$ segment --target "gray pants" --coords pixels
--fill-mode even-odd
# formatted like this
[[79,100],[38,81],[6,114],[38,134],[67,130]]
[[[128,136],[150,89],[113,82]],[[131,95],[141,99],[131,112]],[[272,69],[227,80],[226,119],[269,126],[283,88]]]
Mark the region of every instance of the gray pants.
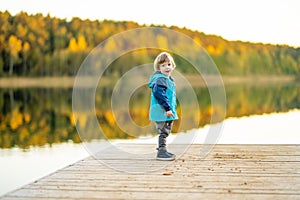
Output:
[[168,121],[164,122],[155,122],[156,126],[156,130],[157,129],[159,133],[158,144],[158,148],[166,147],[166,139],[169,135],[170,134],[173,122],[174,121]]

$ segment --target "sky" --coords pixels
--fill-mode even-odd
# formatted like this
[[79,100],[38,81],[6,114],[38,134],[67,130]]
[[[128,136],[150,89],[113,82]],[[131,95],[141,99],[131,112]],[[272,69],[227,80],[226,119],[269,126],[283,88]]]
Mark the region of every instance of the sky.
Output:
[[79,17],[83,19],[100,20],[108,19],[122,21],[126,20],[138,22],[140,24],[153,25],[162,25],[184,27],[206,33],[220,36],[228,40],[237,40],[263,43],[280,44],[284,44],[295,47],[300,47],[300,0],[178,0],[149,0],[145,1],[141,0],[110,0],[106,1],[96,0],[73,1],[65,0],[0,0],[0,11],[8,11],[14,15],[22,11],[32,14],[41,13],[45,15],[50,14],[49,16],[70,19],[73,17]]

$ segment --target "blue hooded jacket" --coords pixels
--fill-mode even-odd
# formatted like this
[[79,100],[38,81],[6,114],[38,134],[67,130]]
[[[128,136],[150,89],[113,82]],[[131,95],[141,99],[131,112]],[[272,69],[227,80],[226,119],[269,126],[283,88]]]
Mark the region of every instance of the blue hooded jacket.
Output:
[[[149,117],[151,121],[170,121],[178,119],[177,113],[176,110],[176,86],[172,77],[169,77],[165,75],[160,72],[156,72],[154,75],[150,76],[150,79],[148,83],[148,87],[152,89],[150,107],[150,115]],[[166,116],[166,112],[168,111],[171,110],[174,116],[175,117],[168,117]]]

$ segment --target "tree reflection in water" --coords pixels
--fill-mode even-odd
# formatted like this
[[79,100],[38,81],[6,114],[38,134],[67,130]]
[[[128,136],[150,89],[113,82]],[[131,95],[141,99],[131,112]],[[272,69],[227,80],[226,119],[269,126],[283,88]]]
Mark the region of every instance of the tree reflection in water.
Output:
[[[60,143],[70,141],[76,143],[80,143],[81,141],[76,129],[72,111],[72,89],[67,89],[57,88],[53,89],[39,88],[28,88],[24,89],[0,89],[0,148],[11,148],[16,146],[25,149],[31,146],[41,146],[48,144]],[[237,117],[255,114],[260,114],[274,112],[283,112],[295,108],[300,108],[300,87],[294,84],[282,84],[280,85],[233,85],[225,86],[227,98],[227,108],[215,106],[213,111],[222,113],[226,109],[226,117]],[[151,131],[143,132],[133,136],[122,131],[117,125],[113,115],[121,115],[125,113],[116,111],[112,112],[107,105],[110,105],[112,90],[105,88],[98,88],[96,94],[95,102],[96,108],[96,115],[106,138],[111,139],[126,139],[151,134],[155,134],[155,130]],[[131,119],[139,126],[146,126],[151,123],[148,119],[149,100],[150,90],[145,86],[135,91],[130,100],[129,109]],[[194,90],[198,99],[200,109],[200,113],[195,113],[191,104],[189,111],[185,111],[185,115],[190,119],[191,125],[185,126],[185,129],[197,128],[193,120],[200,117],[200,122],[197,127],[202,127],[207,124],[211,123],[212,108],[208,91],[205,87],[195,87]],[[78,117],[78,122],[80,126],[85,127],[89,121],[90,114],[79,113],[75,113]],[[180,119],[174,125],[173,132],[187,131],[180,128]],[[86,130],[91,140],[95,138],[99,139],[99,136],[95,136],[95,131],[91,130]],[[184,92],[184,89],[177,91],[179,95]],[[180,115],[180,103],[177,109]]]

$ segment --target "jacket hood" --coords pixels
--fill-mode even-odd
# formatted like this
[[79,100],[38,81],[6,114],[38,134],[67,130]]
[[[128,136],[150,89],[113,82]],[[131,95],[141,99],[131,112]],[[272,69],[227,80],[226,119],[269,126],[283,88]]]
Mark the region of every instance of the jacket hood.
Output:
[[168,77],[160,72],[155,72],[154,74],[150,76],[150,79],[148,83],[148,87],[151,88],[152,88],[157,79],[161,77],[164,78],[168,78]]

